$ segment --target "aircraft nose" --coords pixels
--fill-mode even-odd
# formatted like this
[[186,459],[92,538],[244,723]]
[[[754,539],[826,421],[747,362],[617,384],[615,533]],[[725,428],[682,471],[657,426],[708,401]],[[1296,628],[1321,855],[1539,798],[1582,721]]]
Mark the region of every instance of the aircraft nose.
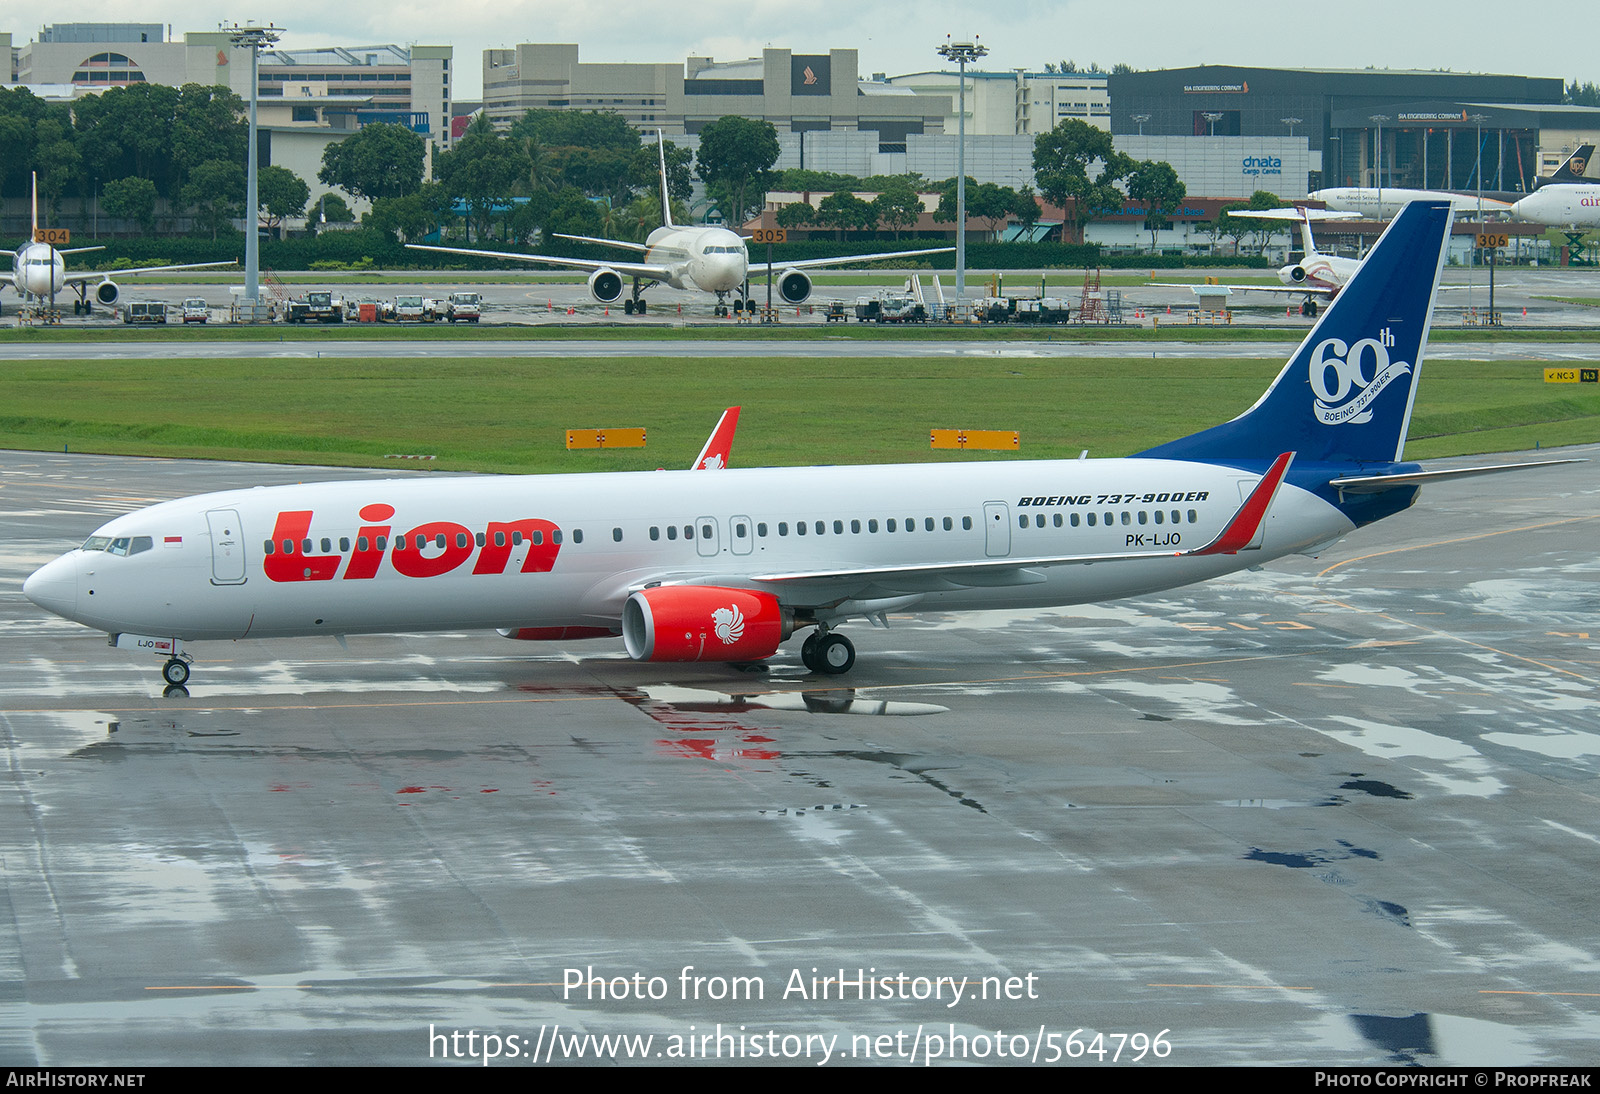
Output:
[[23,593],[31,602],[48,611],[66,618],[71,618],[76,610],[78,591],[77,558],[73,555],[65,555],[47,564],[26,579],[23,585]]

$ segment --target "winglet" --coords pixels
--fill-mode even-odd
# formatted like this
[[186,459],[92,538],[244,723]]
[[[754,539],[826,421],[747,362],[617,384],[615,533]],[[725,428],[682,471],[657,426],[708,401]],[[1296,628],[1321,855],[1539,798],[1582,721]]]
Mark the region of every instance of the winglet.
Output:
[[1210,543],[1192,553],[1196,555],[1235,554],[1250,547],[1257,540],[1267,512],[1294,457],[1293,451],[1279,455],[1225,529]]
[[691,470],[726,469],[741,407],[735,406],[726,409],[698,457],[692,465]]

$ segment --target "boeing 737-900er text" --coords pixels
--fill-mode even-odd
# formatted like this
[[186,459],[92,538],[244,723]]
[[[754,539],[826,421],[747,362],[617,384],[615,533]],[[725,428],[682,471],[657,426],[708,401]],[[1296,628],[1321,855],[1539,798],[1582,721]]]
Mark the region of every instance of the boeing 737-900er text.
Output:
[[[39,228],[37,182],[34,176],[31,239],[16,251],[0,250],[0,256],[9,256],[13,262],[11,273],[0,272],[0,287],[9,284],[27,301],[54,303],[57,292],[69,289],[76,293],[73,314],[90,314],[96,301],[108,307],[115,305],[120,295],[120,288],[107,273],[66,273],[65,256],[105,249],[99,246],[60,250],[45,240]],[[231,261],[137,268],[121,271],[125,276],[233,265]],[[95,282],[92,300],[88,295],[91,282]]]
[[636,252],[644,256],[641,262],[602,261],[408,244],[413,249],[589,270],[588,288],[594,301],[610,305],[623,298],[625,277],[632,280],[631,292],[624,302],[625,314],[646,314],[648,305],[641,295],[650,284],[663,283],[679,289],[693,287],[716,295],[715,315],[726,315],[730,293],[735,313],[756,307],[750,296],[750,280],[772,273],[776,278],[775,290],[781,303],[799,306],[811,297],[812,281],[806,270],[894,258],[914,257],[954,251],[949,247],[751,265],[744,238],[725,228],[704,225],[680,226],[672,221],[663,142],[658,132],[663,225],[650,233],[645,243],[558,234],[560,238]]
[[1451,216],[1446,204],[1414,203],[1399,216],[1256,405],[1233,420],[1125,459],[749,469],[354,481],[235,490],[168,502],[114,519],[27,579],[24,594],[40,607],[111,635],[114,645],[158,652],[174,688],[190,675],[184,642],[485,628],[515,639],[556,640],[620,635],[638,660],[740,662],[767,659],[796,631],[809,630],[800,657],[816,673],[850,670],[856,650],[837,627],[852,617],[884,625],[888,613],[1034,607],[1101,601],[1170,589],[1328,546],[1357,528],[1408,508],[1425,482],[1541,464],[1427,471],[1401,460]]

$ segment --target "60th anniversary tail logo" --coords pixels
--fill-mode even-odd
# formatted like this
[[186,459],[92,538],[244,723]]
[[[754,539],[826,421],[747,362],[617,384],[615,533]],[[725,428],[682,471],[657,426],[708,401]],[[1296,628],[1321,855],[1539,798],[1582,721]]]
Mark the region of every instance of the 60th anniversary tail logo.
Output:
[[[1389,328],[1385,326],[1376,337],[1361,339],[1352,346],[1337,338],[1326,339],[1317,345],[1309,365],[1309,380],[1316,397],[1313,409],[1318,420],[1327,425],[1358,424],[1370,421],[1372,416],[1371,405],[1388,385],[1411,372],[1411,363],[1391,360],[1388,351],[1396,342]],[[1365,362],[1370,351],[1372,366],[1369,378]]]

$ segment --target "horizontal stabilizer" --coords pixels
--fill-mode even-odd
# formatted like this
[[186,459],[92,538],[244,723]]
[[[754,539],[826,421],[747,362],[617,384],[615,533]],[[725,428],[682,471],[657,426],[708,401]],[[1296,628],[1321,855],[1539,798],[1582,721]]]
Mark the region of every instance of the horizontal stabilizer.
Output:
[[1510,464],[1493,465],[1474,468],[1448,469],[1388,475],[1346,477],[1330,480],[1329,485],[1345,493],[1374,494],[1404,486],[1425,484],[1461,478],[1546,467],[1588,461],[1581,459],[1562,459]]

